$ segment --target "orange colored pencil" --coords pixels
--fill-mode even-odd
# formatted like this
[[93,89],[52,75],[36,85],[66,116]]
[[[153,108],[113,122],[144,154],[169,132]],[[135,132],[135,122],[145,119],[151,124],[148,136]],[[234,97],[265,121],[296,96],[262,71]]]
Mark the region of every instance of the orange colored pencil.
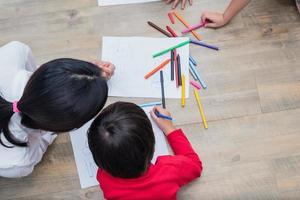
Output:
[[144,76],[145,79],[147,79],[155,73],[161,69],[165,66],[170,62],[170,59],[168,59],[163,62],[158,66]]
[[[190,28],[189,24],[187,22],[178,12],[174,11],[173,12],[173,13],[178,20],[182,22],[182,24],[184,24],[186,28]],[[195,31],[194,30],[190,32],[199,40],[201,40],[201,36]]]

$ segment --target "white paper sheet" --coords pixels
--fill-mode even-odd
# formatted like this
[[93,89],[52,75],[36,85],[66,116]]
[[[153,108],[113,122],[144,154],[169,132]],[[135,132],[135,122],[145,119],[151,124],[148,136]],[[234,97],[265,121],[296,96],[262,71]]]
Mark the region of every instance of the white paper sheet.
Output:
[[[109,96],[130,97],[144,97],[161,98],[161,89],[159,72],[157,72],[148,79],[144,79],[145,75],[164,61],[170,57],[170,53],[165,54],[156,58],[152,58],[152,54],[166,49],[187,40],[189,38],[157,38],[135,37],[103,37],[102,54],[102,60],[114,63],[116,67],[115,73],[108,82],[109,88]],[[171,82],[170,78],[171,74],[170,63],[163,68],[164,77],[165,97],[168,98],[181,98],[181,87],[177,88],[175,80]],[[180,55],[181,63],[181,73],[185,75],[186,81],[186,98],[189,98],[189,68],[188,70],[189,62],[189,45],[186,45],[177,49],[177,53]]]
[[[98,185],[98,183],[96,179],[97,167],[94,161],[91,153],[88,146],[87,137],[87,131],[90,126],[91,121],[80,128],[74,131],[70,132],[70,136],[74,154],[75,160],[80,181],[81,188],[85,188],[93,186]],[[150,110],[154,107],[145,107],[144,110],[147,115],[151,121],[155,137],[155,150],[153,158],[151,162],[154,164],[158,156],[163,155],[169,155],[166,138],[161,130],[159,129],[150,116]]]
[[98,0],[98,6],[103,6],[116,5],[125,4],[140,3],[152,2],[157,1],[162,1],[160,0]]

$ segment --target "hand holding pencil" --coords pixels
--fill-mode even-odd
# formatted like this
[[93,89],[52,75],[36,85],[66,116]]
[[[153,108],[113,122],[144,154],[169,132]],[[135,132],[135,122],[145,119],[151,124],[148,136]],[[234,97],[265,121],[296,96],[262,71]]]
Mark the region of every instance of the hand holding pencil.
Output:
[[[171,116],[170,112],[163,108],[159,106],[155,106],[151,112],[150,113],[150,114],[152,118],[156,123],[161,130],[163,131],[166,136],[168,135],[175,130],[176,130],[175,126],[173,124]],[[158,113],[160,114],[157,114]]]

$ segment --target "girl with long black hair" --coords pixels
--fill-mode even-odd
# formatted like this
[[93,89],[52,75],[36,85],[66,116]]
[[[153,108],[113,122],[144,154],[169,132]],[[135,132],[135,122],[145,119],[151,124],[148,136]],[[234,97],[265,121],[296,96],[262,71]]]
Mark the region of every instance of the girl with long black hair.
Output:
[[30,48],[25,44],[18,42],[11,42],[0,48],[0,176],[7,177],[20,177],[28,175],[32,172],[34,167],[41,159],[48,146],[52,143],[56,136],[56,132],[66,132],[80,127],[95,116],[103,107],[107,99],[108,88],[106,81],[114,73],[114,67],[111,63],[97,61],[99,62],[92,63],[80,60],[65,58],[53,60],[41,65],[37,70]]

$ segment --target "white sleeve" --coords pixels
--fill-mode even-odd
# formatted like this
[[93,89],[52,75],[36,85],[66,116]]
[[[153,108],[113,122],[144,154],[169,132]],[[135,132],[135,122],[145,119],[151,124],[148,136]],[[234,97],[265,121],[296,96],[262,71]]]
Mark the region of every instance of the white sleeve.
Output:
[[26,50],[27,56],[26,60],[25,69],[31,72],[34,72],[37,68],[36,62],[34,58],[33,54],[30,48],[26,45]]
[[0,176],[6,177],[9,178],[18,178],[27,176],[33,172],[34,168],[42,159],[42,158],[48,147],[54,141],[57,136],[58,135],[48,132],[42,134],[40,133],[30,133],[28,136],[28,147],[15,147],[18,148],[26,148],[26,152],[25,152],[21,162],[14,166],[9,168],[1,169],[0,172]]
[[32,172],[34,168],[34,166],[38,164],[42,159],[43,155],[46,151],[49,145],[51,145],[57,136],[57,135],[50,132],[42,133],[30,133],[28,136],[28,145],[26,155],[24,159],[24,166],[19,166],[19,171],[20,177],[25,176],[26,176]]
[[7,88],[11,85],[14,78],[17,73],[22,70],[25,70],[33,72],[36,68],[36,65],[31,51],[29,47],[21,42],[13,41],[1,47],[0,48],[0,88]]

